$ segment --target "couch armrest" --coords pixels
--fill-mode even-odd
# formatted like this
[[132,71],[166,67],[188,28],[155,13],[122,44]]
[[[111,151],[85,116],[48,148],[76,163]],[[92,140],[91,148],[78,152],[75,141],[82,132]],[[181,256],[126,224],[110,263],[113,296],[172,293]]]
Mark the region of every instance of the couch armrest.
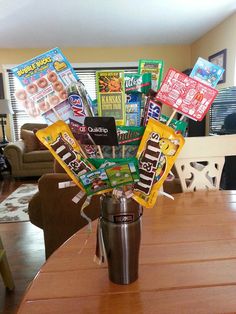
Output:
[[17,169],[21,169],[22,167],[23,159],[23,155],[25,151],[25,143],[21,140],[18,141],[9,143],[5,148],[4,151],[4,155],[7,159],[11,166],[12,172],[13,176],[14,174],[14,170]]
[[[42,217],[42,222],[44,233],[46,255],[47,259],[52,253],[57,248],[76,232],[89,222],[81,216],[80,211],[82,205],[86,197],[82,198],[78,204],[75,204],[71,199],[81,190],[76,186],[62,189],[58,189],[58,183],[61,182],[70,180],[69,176],[65,173],[48,173],[50,174],[45,174],[38,180],[41,206],[40,206]],[[93,220],[99,217],[100,210],[99,201],[100,196],[94,196],[90,205],[85,209],[85,213]]]
[[43,229],[43,223],[41,207],[41,200],[39,192],[37,192],[32,198],[29,203],[28,208],[28,212],[30,220],[31,223],[40,228]]

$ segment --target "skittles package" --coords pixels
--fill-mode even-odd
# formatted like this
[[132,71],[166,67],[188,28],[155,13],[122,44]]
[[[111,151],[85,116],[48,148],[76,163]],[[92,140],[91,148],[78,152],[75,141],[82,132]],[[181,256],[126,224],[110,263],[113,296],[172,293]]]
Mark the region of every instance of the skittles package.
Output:
[[140,204],[145,207],[150,208],[154,206],[158,195],[158,191],[166,179],[184,143],[184,137],[180,134],[176,134],[174,130],[158,121],[150,118],[147,125],[141,142],[138,149],[137,156],[136,156],[139,161],[139,168],[140,180],[135,185],[133,198]]

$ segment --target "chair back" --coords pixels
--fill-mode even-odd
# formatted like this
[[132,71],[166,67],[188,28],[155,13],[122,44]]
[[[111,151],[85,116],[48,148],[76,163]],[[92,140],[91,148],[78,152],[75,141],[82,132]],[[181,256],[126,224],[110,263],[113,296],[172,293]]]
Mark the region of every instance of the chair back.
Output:
[[185,138],[185,143],[175,163],[175,167],[178,174],[183,192],[190,192],[200,190],[218,190],[220,186],[220,181],[225,160],[225,156],[231,156],[236,155],[236,135],[223,135],[219,136],[190,137]]

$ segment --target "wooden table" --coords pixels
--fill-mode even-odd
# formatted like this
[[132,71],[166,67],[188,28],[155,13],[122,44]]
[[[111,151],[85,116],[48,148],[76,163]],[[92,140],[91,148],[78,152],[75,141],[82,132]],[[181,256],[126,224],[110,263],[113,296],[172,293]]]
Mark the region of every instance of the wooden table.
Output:
[[18,314],[42,314],[100,313],[104,314],[127,313],[223,313],[236,312],[236,191],[212,191],[208,192],[200,192],[176,194],[174,201],[160,196],[155,207],[144,211],[139,273],[139,280],[129,285],[116,285],[109,281],[107,265],[99,266],[93,262],[96,239],[95,241],[96,221],[86,248],[79,254],[80,249],[86,238],[86,229],[80,230],[55,252],[44,265],[32,283],[21,303]]

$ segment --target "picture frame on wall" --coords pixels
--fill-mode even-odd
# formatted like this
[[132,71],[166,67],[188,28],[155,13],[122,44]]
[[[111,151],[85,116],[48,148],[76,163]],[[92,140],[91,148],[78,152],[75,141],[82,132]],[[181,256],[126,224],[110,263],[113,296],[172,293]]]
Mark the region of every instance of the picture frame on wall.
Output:
[[226,79],[226,65],[227,49],[224,49],[208,57],[208,61],[221,67],[225,70],[220,81],[219,80],[218,84],[225,83]]

